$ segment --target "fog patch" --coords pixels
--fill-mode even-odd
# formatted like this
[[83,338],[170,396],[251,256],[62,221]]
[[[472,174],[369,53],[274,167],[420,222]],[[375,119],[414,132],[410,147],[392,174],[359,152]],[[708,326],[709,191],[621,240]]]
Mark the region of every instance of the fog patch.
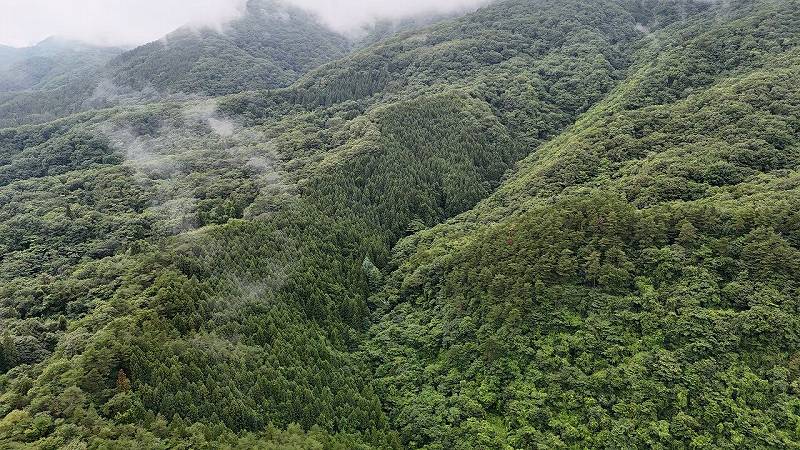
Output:
[[157,138],[147,135],[137,135],[129,128],[118,129],[108,124],[103,124],[99,130],[108,138],[112,145],[124,153],[126,163],[149,178],[166,178],[172,175],[177,169],[175,161],[168,155],[159,155],[153,151],[161,146]]
[[160,92],[156,87],[149,83],[139,89],[135,89],[129,86],[121,86],[115,83],[110,78],[103,76],[97,80],[91,95],[81,105],[83,109],[95,109],[119,106],[130,106],[134,107],[145,103],[156,102],[187,102],[196,101],[204,97],[195,93],[190,93],[176,92],[172,93]]
[[[82,0],[77,8],[74,1],[56,0],[25,0],[8,3],[0,2],[0,44],[19,46],[30,46],[52,35],[102,46],[135,46],[157,40],[178,29],[189,30],[211,29],[223,33],[226,25],[246,14],[248,0]],[[341,33],[352,34],[373,23],[385,20],[400,20],[415,16],[449,14],[472,11],[486,4],[491,0],[286,0],[275,2],[291,5],[315,13],[324,24]],[[270,7],[267,13],[276,15],[277,20],[290,20],[291,14],[283,9],[273,13]]]
[[491,0],[350,0],[332,1],[328,0],[287,0],[291,4],[315,13],[326,24],[336,31],[347,34],[359,33],[364,27],[377,22],[399,20],[417,16],[462,13],[473,11],[491,2]]
[[211,117],[206,121],[211,128],[217,135],[225,137],[229,137],[233,135],[234,131],[234,124],[231,120],[219,119]]
[[56,36],[98,45],[119,46],[134,46],[155,40],[176,29],[182,27],[222,29],[227,23],[240,17],[245,12],[246,0],[83,0],[79,2],[60,0],[26,0],[0,3],[0,43],[15,46],[32,45],[50,36]]
[[215,135],[222,137],[229,137],[233,136],[238,127],[230,118],[219,116],[217,113],[217,102],[214,100],[208,100],[196,104],[185,109],[183,113],[185,118],[190,121],[201,122],[207,126]]
[[[286,183],[286,175],[274,144],[258,127],[246,128],[236,120],[218,113],[216,101],[212,99],[176,104],[159,104],[130,109],[108,120],[97,128],[125,158],[124,164],[132,169],[134,179],[148,193],[149,203],[147,209],[156,219],[162,232],[168,234],[184,233],[218,217],[216,202],[229,200],[224,192],[248,192],[256,198],[236,213],[251,218],[276,209],[294,189],[294,185]],[[242,176],[249,177],[249,185],[238,182]],[[213,185],[226,186],[221,192]]]

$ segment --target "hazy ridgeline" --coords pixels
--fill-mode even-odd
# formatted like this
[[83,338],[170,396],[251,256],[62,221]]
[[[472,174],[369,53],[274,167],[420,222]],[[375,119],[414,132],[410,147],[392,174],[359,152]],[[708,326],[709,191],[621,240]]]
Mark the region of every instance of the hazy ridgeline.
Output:
[[25,55],[0,47],[0,52],[0,189],[0,448],[792,448],[800,445],[800,291],[800,50],[800,5],[796,1],[500,0],[475,10],[481,2],[400,9],[378,2],[358,14],[384,17],[353,34],[354,25],[316,5],[254,0],[220,24],[182,28],[158,41],[128,50],[52,41]]

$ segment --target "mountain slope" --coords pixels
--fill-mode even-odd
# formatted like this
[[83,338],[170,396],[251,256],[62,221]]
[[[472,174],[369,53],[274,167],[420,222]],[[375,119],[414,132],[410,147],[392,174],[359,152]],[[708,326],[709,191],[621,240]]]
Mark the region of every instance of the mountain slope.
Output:
[[526,159],[498,191],[465,215],[402,241],[395,249],[393,272],[372,302],[381,305],[369,346],[377,368],[379,392],[393,424],[410,447],[464,445],[484,448],[705,446],[791,447],[797,444],[798,357],[797,282],[800,269],[798,194],[800,78],[797,32],[800,19],[791,1],[735,5],[724,22],[718,15],[652,36],[626,81],[571,128]]
[[255,89],[265,89],[288,86],[303,73],[328,61],[344,56],[350,44],[346,39],[321,25],[308,12],[271,0],[249,0],[241,18],[223,26],[223,30],[182,28],[161,39],[121,55],[109,64],[109,77],[114,84],[140,90],[150,86],[160,92],[177,92],[221,95]]

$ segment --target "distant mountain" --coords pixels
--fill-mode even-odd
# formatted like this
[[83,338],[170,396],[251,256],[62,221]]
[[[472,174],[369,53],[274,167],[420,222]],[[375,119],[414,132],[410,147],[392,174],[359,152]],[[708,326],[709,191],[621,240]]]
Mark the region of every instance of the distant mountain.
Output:
[[0,45],[0,67],[3,67],[7,65],[16,60],[19,49],[11,46]]
[[246,90],[288,86],[309,69],[345,55],[349,46],[347,39],[322,25],[309,12],[272,0],[249,0],[244,16],[227,25],[223,30],[182,28],[161,39],[120,55],[108,66],[108,75],[114,84],[139,89],[151,87],[161,92],[180,92],[213,95],[229,94]]
[[32,47],[22,48],[6,47],[0,50],[0,92],[10,92],[32,90],[49,90],[68,84],[77,78],[83,78],[101,68],[114,57],[125,51],[117,47],[100,47],[78,42],[51,37]]
[[310,13],[274,0],[250,0],[242,17],[218,29],[183,27],[156,41],[125,52],[120,49],[99,48],[73,42],[50,39],[28,49],[0,48],[0,127],[47,121],[58,117],[93,108],[161,99],[172,94],[195,94],[214,96],[256,89],[268,89],[288,86],[307,71],[328,61],[342,57],[349,51],[350,43],[346,38],[325,27]]

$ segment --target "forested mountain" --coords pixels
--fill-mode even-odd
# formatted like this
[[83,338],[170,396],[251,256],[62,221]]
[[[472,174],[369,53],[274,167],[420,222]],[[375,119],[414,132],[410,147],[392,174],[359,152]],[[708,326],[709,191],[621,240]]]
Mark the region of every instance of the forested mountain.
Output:
[[344,56],[349,46],[347,39],[323,26],[309,12],[272,0],[249,0],[242,17],[222,26],[221,31],[211,28],[195,29],[187,27],[178,30],[159,40],[125,53],[110,63],[108,76],[115,85],[141,89],[152,88],[160,92],[178,92],[217,95],[256,89],[265,89],[288,86],[307,71],[329,61]]
[[[51,120],[60,114],[80,109],[80,103],[90,97],[99,72],[111,59],[122,53],[124,49],[112,47],[98,47],[77,42],[54,38],[49,38],[34,46],[26,48],[15,48],[7,47],[0,50],[0,127],[18,124],[31,121],[42,121]],[[64,109],[65,105],[74,107]]]
[[[236,52],[238,34],[180,31],[169,40],[117,57],[118,83],[181,92],[193,73],[205,98],[180,98],[87,111],[42,124],[0,129],[0,443],[7,448],[790,448],[800,446],[800,291],[800,3],[794,0],[742,0],[722,3],[648,0],[501,0],[470,14],[385,38],[345,56],[345,41],[330,41],[342,57],[315,69],[328,50],[289,55],[273,65],[293,74],[282,80],[271,69],[217,77],[220,59],[268,61],[274,53]],[[278,16],[290,37],[305,12]],[[242,36],[264,31],[253,24],[240,26]],[[274,49],[288,38],[275,33]]]
[[47,40],[28,51],[31,55],[20,60],[20,51],[0,52],[0,127],[42,122],[73,113],[122,104],[137,104],[164,99],[175,94],[210,96],[253,90],[288,86],[308,70],[345,55],[351,45],[347,39],[322,25],[309,13],[276,0],[248,0],[241,17],[218,27],[183,27],[156,41],[125,52],[116,49],[94,48],[74,43],[61,43],[57,40]]
[[123,49],[114,47],[100,47],[54,38],[49,38],[32,47],[24,48],[9,48],[4,52],[0,49],[0,93],[5,93],[28,90],[51,90],[68,83],[71,79],[85,77],[90,73],[96,71],[116,56],[123,52]]

